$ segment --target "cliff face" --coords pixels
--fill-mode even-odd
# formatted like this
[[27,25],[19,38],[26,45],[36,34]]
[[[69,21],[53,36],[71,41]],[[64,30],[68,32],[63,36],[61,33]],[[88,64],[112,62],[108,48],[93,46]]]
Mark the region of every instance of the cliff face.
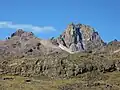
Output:
[[100,36],[99,36],[98,32],[95,31],[94,28],[91,27],[86,25],[80,24],[74,25],[76,24],[71,23],[73,24],[68,25],[68,26],[64,33],[60,35],[60,37],[58,39],[58,43],[61,44],[69,49],[73,52],[86,50],[91,49],[98,48],[104,45],[104,43]]

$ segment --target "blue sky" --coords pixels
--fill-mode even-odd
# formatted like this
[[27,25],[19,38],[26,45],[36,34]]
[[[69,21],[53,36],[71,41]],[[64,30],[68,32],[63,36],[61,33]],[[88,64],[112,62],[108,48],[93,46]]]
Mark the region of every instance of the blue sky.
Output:
[[[114,39],[116,39],[120,40],[120,0],[0,0],[0,22],[1,24],[5,24],[14,25],[11,27],[1,26],[0,29],[0,39],[2,39],[8,36],[12,33],[16,31],[16,28],[21,26],[22,27],[26,28],[26,30],[32,31],[34,32],[36,36],[46,39],[51,37],[54,36],[56,37],[57,36],[64,31],[68,24],[72,22],[76,23],[80,23],[90,25],[96,29],[104,40],[108,42]],[[16,25],[16,27],[13,26]]]

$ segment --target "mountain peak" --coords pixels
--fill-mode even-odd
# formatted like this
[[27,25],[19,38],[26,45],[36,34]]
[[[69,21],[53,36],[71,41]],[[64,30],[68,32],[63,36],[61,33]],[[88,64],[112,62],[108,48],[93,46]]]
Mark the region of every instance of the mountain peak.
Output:
[[103,41],[99,35],[99,33],[95,31],[95,29],[88,25],[80,24],[81,23],[77,24],[72,23],[70,24],[69,24],[67,28],[63,34],[61,35],[60,36],[58,39],[59,44],[61,44],[69,49],[74,52],[79,51],[87,50],[88,48],[88,44],[95,44],[93,45],[89,45],[91,46],[95,46],[95,48],[97,44],[97,47],[101,47],[99,46],[103,45]]
[[17,36],[21,36],[25,31],[21,29],[18,29],[17,31],[12,34],[11,33],[11,37]]
[[15,36],[20,36],[18,37],[27,36],[33,36],[35,35],[31,32],[27,32],[22,29],[19,29],[11,35],[11,38]]

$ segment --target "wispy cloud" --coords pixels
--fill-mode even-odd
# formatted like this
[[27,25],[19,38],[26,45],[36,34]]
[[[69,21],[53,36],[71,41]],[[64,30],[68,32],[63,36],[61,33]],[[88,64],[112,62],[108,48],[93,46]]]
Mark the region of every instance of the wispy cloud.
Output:
[[17,29],[23,29],[27,31],[30,31],[35,33],[42,32],[55,31],[57,30],[53,27],[51,26],[46,26],[40,27],[42,26],[36,26],[29,24],[17,24],[12,22],[4,21],[0,21],[0,28],[4,28]]

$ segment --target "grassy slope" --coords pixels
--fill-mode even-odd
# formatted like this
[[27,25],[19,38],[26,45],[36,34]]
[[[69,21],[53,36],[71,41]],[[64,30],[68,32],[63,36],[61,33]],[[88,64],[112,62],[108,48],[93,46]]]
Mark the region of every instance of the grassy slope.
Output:
[[[67,90],[68,87],[72,89],[69,90],[78,90],[81,88],[79,87],[74,86],[74,84],[77,84],[81,86],[82,88],[82,85],[86,85],[91,84],[85,88],[85,87],[80,90],[107,90],[106,86],[107,87],[111,85],[112,86],[110,90],[120,90],[120,72],[113,72],[111,73],[107,73],[100,75],[98,75],[94,76],[94,75],[91,77],[92,74],[91,73],[87,73],[80,76],[69,79],[56,79],[58,80],[52,79],[48,79],[41,77],[43,78],[37,77],[38,78],[33,77],[31,78],[19,76],[10,76],[6,75],[4,76],[0,76],[1,77],[0,86],[0,90],[56,90],[61,89],[58,87],[63,87],[67,88],[62,90]],[[12,78],[14,79],[6,80],[2,80],[5,78]],[[31,82],[26,82],[26,80],[29,80],[30,78]],[[95,81],[92,81],[93,80]]]

